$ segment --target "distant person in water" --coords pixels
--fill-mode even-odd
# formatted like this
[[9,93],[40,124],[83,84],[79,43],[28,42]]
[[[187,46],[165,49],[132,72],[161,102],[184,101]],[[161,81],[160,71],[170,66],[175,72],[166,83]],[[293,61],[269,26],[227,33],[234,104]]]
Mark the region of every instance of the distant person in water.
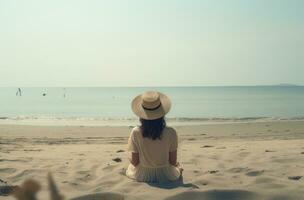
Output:
[[159,92],[149,91],[136,97],[132,102],[132,110],[140,119],[141,125],[132,129],[128,142],[128,150],[130,153],[130,164],[126,172],[127,176],[138,181],[147,182],[165,182],[178,180],[181,176],[183,170],[177,162],[177,155],[178,139],[176,131],[172,128],[167,126],[164,117],[169,111],[171,107],[171,101],[166,95]]
[[16,91],[16,96],[22,96],[22,93],[21,88],[18,88],[17,93]]

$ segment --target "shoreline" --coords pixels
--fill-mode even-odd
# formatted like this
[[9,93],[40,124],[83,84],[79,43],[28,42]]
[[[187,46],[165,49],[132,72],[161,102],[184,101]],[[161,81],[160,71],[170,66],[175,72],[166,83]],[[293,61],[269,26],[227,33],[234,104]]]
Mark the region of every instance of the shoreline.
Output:
[[[53,118],[23,117],[7,118],[9,117],[0,117],[0,125],[18,125],[41,126],[72,126],[100,127],[112,127],[131,126],[135,126],[139,124],[139,120],[136,118],[124,118],[120,119],[110,118],[74,118],[76,117],[64,118],[55,117]],[[168,125],[173,126],[193,126],[213,124],[231,124],[252,123],[291,122],[304,122],[304,117],[294,117],[290,118],[274,117],[245,117],[243,118],[167,118],[166,121]]]
[[[247,139],[249,138],[262,140],[265,139],[290,139],[294,138],[299,139],[304,139],[304,121],[266,121],[262,122],[230,123],[201,124],[173,125],[169,123],[166,125],[175,128],[180,138],[180,142],[189,137],[195,140],[196,137],[207,137],[207,139],[214,139],[218,140],[225,139]],[[131,130],[134,126],[130,125],[110,126],[112,125],[102,126],[62,125],[34,125],[12,124],[0,124],[0,138],[3,139],[7,137],[34,138],[39,138],[43,137],[50,138],[60,138],[67,139],[81,137],[79,138],[96,137],[104,138],[109,137],[124,137],[126,140],[129,135]]]

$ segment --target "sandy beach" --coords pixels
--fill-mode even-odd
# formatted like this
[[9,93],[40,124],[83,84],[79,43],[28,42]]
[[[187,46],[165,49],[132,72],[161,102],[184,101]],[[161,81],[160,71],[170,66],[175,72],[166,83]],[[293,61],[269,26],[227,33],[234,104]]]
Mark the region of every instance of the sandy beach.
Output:
[[[34,178],[42,184],[42,189],[37,196],[41,199],[49,199],[47,188],[47,173],[51,171],[62,194],[68,199],[94,199],[98,193],[101,199],[130,199],[161,200],[202,199],[213,200],[217,199],[284,200],[300,200],[304,198],[304,121],[275,121],[273,122],[257,122],[222,124],[190,125],[176,126],[179,137],[178,159],[184,169],[183,180],[170,184],[152,184],[135,182],[124,175],[124,171],[128,165],[128,154],[126,150],[127,139],[132,127],[127,126],[119,127],[51,126],[0,125],[0,179],[12,185],[18,185],[28,178]],[[13,199],[13,197],[0,196],[1,199],[8,200]]]

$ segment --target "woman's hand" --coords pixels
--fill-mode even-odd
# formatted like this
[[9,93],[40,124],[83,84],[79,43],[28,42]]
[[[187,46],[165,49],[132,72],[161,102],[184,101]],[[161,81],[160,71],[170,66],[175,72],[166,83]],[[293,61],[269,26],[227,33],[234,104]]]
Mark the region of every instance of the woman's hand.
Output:
[[184,170],[181,166],[179,162],[177,162],[175,166],[176,167],[179,169],[181,176],[182,174],[182,173]]

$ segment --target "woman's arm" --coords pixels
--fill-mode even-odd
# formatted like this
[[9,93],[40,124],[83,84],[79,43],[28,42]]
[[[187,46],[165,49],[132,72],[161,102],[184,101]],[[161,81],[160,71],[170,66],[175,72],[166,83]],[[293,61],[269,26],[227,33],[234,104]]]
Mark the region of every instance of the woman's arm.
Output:
[[174,151],[170,152],[169,153],[169,163],[174,166],[178,165],[177,164],[177,150]]
[[139,160],[139,153],[135,153],[133,151],[130,159],[129,159],[131,164],[134,166],[137,166],[138,165],[140,161]]
[[183,169],[177,161],[177,150],[175,151],[169,152],[169,160],[170,164],[178,168],[180,172],[181,176],[183,172]]

